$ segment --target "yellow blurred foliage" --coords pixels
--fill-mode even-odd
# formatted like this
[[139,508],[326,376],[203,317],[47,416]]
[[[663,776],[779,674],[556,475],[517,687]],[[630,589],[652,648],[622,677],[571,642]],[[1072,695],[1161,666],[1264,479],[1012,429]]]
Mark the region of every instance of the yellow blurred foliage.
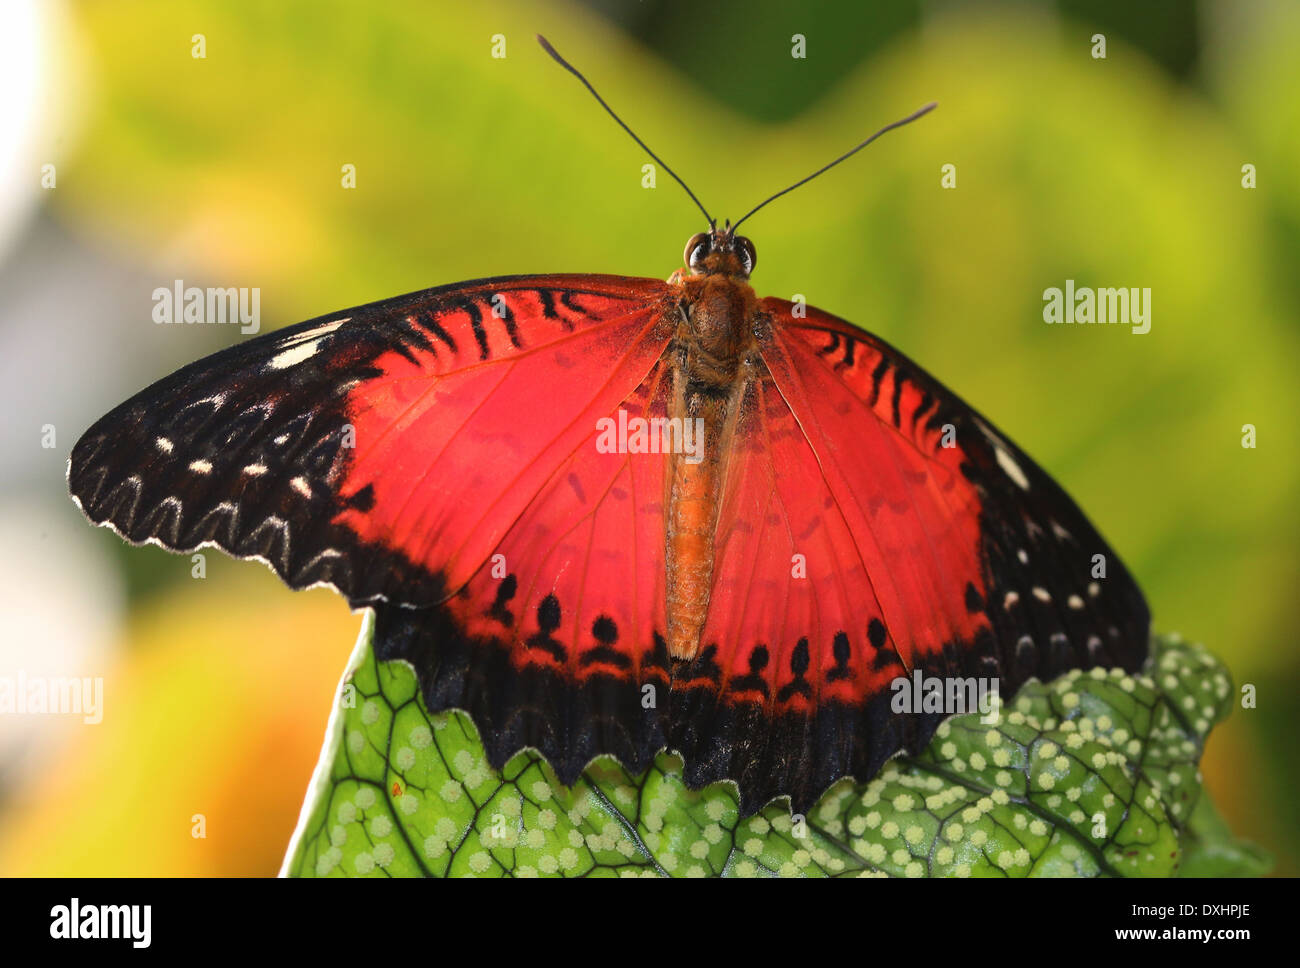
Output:
[[[0,849],[0,876],[274,875],[279,869],[319,752],[338,680],[360,623],[337,596],[322,589],[291,595],[269,574],[246,564],[233,581],[201,582],[148,605],[123,632],[131,647],[119,665],[105,675],[103,722],[81,727],[69,747],[47,761],[35,783],[24,786],[5,814]],[[196,815],[202,815],[206,837],[195,837]]]

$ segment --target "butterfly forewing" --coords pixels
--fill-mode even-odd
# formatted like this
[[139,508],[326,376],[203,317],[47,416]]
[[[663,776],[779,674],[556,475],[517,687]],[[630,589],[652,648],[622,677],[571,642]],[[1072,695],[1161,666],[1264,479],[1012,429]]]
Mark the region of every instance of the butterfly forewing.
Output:
[[[1068,495],[1022,451],[989,422],[896,349],[844,321],[810,308],[806,319],[793,320],[785,301],[769,299],[765,302],[786,325],[778,326],[779,340],[803,360],[799,371],[826,388],[808,398],[813,405],[828,411],[838,385],[869,406],[879,424],[891,430],[931,471],[927,482],[914,478],[912,492],[939,489],[953,515],[948,525],[978,536],[978,579],[970,579],[976,595],[950,578],[942,582],[948,596],[947,613],[957,616],[962,610],[951,599],[959,597],[967,613],[984,615],[1008,648],[1003,671],[1019,670],[1018,678],[1053,675],[1068,665],[1110,662],[1132,667],[1145,652],[1150,618],[1143,596],[1125,566]],[[920,515],[919,523],[931,537],[943,531],[944,523]],[[940,556],[941,571],[960,574],[962,562]],[[978,512],[975,522],[963,521],[962,507]],[[954,505],[954,498],[964,493],[963,504]]]
[[666,337],[657,331],[664,282],[618,277],[565,275],[490,279],[415,293],[327,316],[230,348],[156,383],[97,422],[75,446],[69,464],[69,490],[88,516],[134,542],[154,542],[180,552],[210,543],[236,556],[263,558],[293,588],[327,582],[355,604],[385,600],[425,606],[442,600],[465,582],[564,456],[564,451],[592,435],[578,420],[586,406],[607,411],[634,391],[657,360]]

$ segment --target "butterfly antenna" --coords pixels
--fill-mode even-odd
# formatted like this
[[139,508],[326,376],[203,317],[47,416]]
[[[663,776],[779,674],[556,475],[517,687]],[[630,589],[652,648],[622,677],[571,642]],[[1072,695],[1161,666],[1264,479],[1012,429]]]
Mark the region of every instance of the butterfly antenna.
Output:
[[731,229],[733,233],[739,225],[769,203],[803,185],[856,153],[887,132],[912,122],[918,119],[937,107],[937,102],[931,102],[906,117],[885,126],[847,152],[808,176],[766,199],[737,221]]
[[586,77],[564,59],[544,37],[539,34],[537,40],[545,51],[564,68],[578,78],[611,117],[632,137],[634,141],[682,187],[708,220],[712,229],[716,223],[696,196],[679,176],[649,148],[613,110],[599,94]]

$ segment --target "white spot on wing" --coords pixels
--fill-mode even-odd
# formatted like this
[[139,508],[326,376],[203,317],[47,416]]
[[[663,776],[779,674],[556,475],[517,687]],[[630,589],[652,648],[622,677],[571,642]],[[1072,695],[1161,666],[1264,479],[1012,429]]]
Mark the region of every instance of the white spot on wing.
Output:
[[250,476],[260,476],[266,473],[268,469],[265,464],[256,463],[247,465],[243,469],[243,473]]
[[290,482],[290,487],[306,498],[309,498],[313,495],[311,489],[306,479],[301,476],[296,476]]
[[1022,470],[1008,451],[999,446],[995,446],[994,449],[997,461],[1005,473],[1023,490],[1029,490],[1029,482]]
[[212,471],[213,465],[209,461],[202,459],[193,460],[189,465],[189,469],[194,472],[200,474],[208,474]]
[[156,445],[158,449],[164,453],[170,454],[174,448],[173,442],[169,439],[165,437],[160,436],[156,438]]
[[1036,585],[1032,590],[1033,593],[1036,598],[1043,602],[1051,602],[1051,595],[1047,590]]
[[993,447],[997,461],[1004,471],[1021,489],[1029,490],[1029,482],[1022,470],[1011,455],[1008,446],[1005,441],[982,420],[976,418],[975,423]]
[[1071,609],[1078,610],[1083,609],[1084,605],[1083,599],[1077,595],[1070,595],[1067,601],[1067,603]]
[[295,344],[277,354],[268,363],[269,368],[277,370],[283,369],[302,362],[314,355],[320,347],[316,341],[308,341]]
[[1011,606],[1015,604],[1019,601],[1019,597],[1018,593],[1014,591],[1006,592],[1004,599],[1004,610],[1009,610]]
[[319,341],[348,320],[345,318],[321,325],[286,338],[283,344],[284,348],[268,361],[269,368],[277,370],[286,368],[302,362],[314,355],[320,348]]
[[344,323],[350,320],[350,317],[345,317],[313,328],[295,335],[292,339],[296,341],[308,339],[316,339],[331,333]]

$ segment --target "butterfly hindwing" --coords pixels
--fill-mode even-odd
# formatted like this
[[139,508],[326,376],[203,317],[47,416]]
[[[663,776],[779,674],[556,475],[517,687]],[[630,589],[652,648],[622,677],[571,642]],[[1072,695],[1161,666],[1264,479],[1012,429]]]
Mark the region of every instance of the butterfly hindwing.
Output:
[[[541,750],[563,783],[572,784],[594,756],[609,753],[634,772],[644,769],[666,740],[670,666],[664,639],[664,454],[619,452],[600,447],[595,413],[583,417],[588,435],[530,501],[459,594],[435,609],[377,608],[375,648],[380,659],[404,658],[416,668],[429,709],[461,708],[471,712],[491,762],[498,767],[525,746]],[[664,415],[669,388],[662,360],[619,407],[628,422]]]
[[485,554],[579,438],[590,439],[590,429],[574,422],[586,409],[609,410],[639,385],[656,361],[664,282],[581,274],[484,279],[420,292],[325,316],[242,344],[192,364],[141,392],[93,425],[75,446],[69,464],[69,490],[88,516],[136,543],[151,542],[182,552],[208,543],[237,556],[263,559],[293,588],[327,582],[355,604],[384,600],[424,606],[441,601],[476,572]]

